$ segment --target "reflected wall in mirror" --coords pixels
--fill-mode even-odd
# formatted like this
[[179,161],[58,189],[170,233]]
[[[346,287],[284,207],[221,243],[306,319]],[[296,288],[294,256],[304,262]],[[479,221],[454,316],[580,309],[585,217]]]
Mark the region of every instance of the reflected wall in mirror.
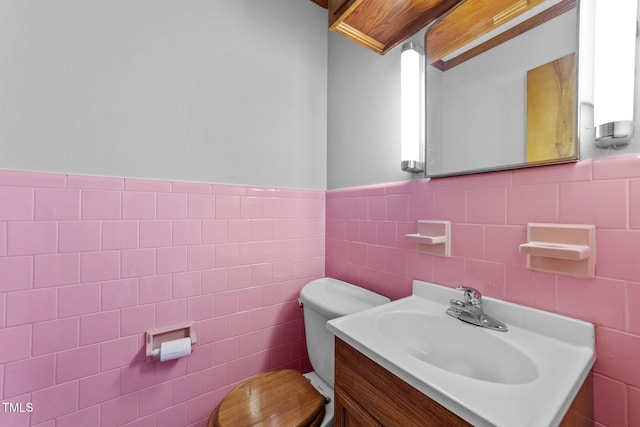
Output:
[[580,93],[578,89],[578,0],[465,0],[431,26],[425,35],[426,85],[426,176],[436,177],[515,168],[577,160],[579,143],[578,109]]

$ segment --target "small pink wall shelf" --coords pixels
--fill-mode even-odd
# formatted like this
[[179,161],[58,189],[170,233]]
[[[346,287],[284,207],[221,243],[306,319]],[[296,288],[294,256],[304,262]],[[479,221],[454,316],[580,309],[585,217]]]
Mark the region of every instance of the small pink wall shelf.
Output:
[[527,228],[528,242],[520,245],[520,252],[527,255],[527,267],[533,270],[557,273],[590,278],[595,276],[596,247],[595,243],[596,239],[595,226],[578,224],[557,224],[529,223]]
[[451,257],[451,243],[450,221],[426,220],[418,220],[417,225],[417,234],[406,234],[407,240],[416,243],[417,251],[421,253],[446,257]]

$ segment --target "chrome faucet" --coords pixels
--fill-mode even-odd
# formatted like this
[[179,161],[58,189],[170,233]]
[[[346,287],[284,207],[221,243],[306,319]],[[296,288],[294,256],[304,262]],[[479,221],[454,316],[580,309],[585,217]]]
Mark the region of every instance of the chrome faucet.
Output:
[[450,301],[450,307],[446,310],[446,314],[468,323],[478,326],[499,331],[508,331],[507,326],[503,323],[484,313],[482,305],[482,295],[477,289],[461,286],[455,289],[463,292],[463,302],[452,298]]

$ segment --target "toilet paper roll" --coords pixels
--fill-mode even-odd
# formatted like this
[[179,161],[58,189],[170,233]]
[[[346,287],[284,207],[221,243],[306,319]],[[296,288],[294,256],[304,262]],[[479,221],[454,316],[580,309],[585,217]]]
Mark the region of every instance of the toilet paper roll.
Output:
[[188,337],[179,339],[168,341],[161,343],[160,352],[160,361],[162,362],[175,359],[189,355],[191,352],[191,339]]

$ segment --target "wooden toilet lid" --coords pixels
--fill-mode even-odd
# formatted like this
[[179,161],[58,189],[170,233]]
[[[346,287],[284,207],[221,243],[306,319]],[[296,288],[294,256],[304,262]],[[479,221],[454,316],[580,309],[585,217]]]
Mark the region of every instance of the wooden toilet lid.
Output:
[[319,426],[325,414],[325,403],[324,398],[311,384],[308,379],[303,376],[297,371],[288,369],[263,373],[251,378],[237,386],[224,398],[213,412],[209,420],[208,427],[270,426]]

